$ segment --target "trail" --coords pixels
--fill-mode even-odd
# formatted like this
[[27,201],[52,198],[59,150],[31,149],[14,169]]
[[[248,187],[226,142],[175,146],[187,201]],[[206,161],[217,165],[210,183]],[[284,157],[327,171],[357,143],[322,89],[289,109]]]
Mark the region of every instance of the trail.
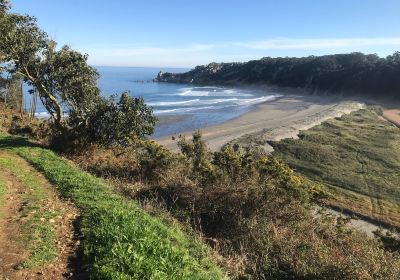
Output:
[[[0,199],[0,280],[47,279],[76,279],[74,268],[74,261],[79,248],[79,240],[74,225],[80,214],[71,202],[60,199],[54,188],[41,174],[36,171],[24,160],[18,156],[8,152],[0,150],[0,183],[7,188]],[[39,207],[51,213],[57,213],[58,216],[53,219],[40,218],[39,223],[49,223],[55,232],[54,244],[46,244],[56,246],[57,255],[53,260],[27,268],[21,266],[34,252],[29,251],[29,245],[32,240],[26,240],[28,226],[35,232],[35,224],[30,223]],[[39,191],[45,195],[45,199],[36,200],[30,198],[34,191],[32,187],[28,186],[21,175],[21,170],[28,174],[30,179],[35,180],[40,187]],[[13,163],[18,168],[13,168],[3,163],[7,161]]]

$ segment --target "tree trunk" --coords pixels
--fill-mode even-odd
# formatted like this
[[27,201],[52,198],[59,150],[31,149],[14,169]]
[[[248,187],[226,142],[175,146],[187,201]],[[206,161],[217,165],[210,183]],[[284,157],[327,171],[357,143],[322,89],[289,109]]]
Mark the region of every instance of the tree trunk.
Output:
[[44,103],[42,98],[41,97],[42,104],[46,107],[47,111],[51,114],[55,121],[55,123],[59,128],[63,127],[63,121],[64,123],[63,116],[63,111],[62,107],[59,103],[55,96],[41,83],[31,75],[26,67],[22,67],[25,73],[21,73],[29,79],[36,88],[38,90],[39,96],[50,99],[51,103],[54,107],[56,115],[54,116],[53,112],[52,111],[45,102]]
[[20,105],[20,114],[22,119],[24,115],[24,113],[23,115],[24,111],[24,99],[23,86],[23,82],[24,81],[20,80],[20,90],[21,94]]

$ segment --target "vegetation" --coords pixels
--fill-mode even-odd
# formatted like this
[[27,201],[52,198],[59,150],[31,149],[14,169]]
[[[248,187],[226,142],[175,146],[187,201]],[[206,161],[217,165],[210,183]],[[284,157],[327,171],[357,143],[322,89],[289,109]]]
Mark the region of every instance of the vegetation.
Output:
[[23,99],[20,81],[14,77],[7,79],[1,78],[0,76],[0,102],[1,102],[5,105],[17,111],[22,111],[23,109]]
[[[8,1],[0,0],[0,61],[4,71],[28,83],[51,115],[53,123],[39,127],[48,132],[64,153],[85,169],[118,185],[119,193],[104,181],[78,169],[51,151],[15,136],[0,133],[0,148],[25,159],[53,183],[63,197],[70,199],[83,211],[79,227],[83,237],[84,265],[92,279],[225,279],[229,277],[236,279],[400,279],[400,257],[395,240],[390,244],[367,238],[363,233],[348,229],[343,223],[323,214],[317,217],[311,213],[312,203],[328,198],[323,186],[315,177],[308,180],[300,176],[276,157],[264,154],[263,150],[228,145],[218,152],[209,151],[199,131],[189,140],[179,136],[178,143],[182,153],[175,154],[145,137],[153,132],[155,117],[142,98],[132,98],[127,93],[105,100],[96,85],[98,73],[87,64],[87,57],[65,46],[59,49],[36,24],[35,18],[10,13]],[[265,59],[242,64],[211,64],[180,75],[160,73],[157,80],[202,83],[254,83],[348,92],[365,89],[375,95],[378,88],[388,95],[398,93],[399,53],[382,60],[374,55],[355,54],[322,57]],[[343,128],[335,130],[326,138],[318,134],[309,136],[328,145],[330,139],[339,139],[343,132],[346,139],[337,154],[347,148],[362,164],[359,178],[372,182],[361,186],[352,177],[332,178],[330,185],[353,183],[351,191],[360,195],[378,195],[378,187],[384,176],[383,168],[399,168],[397,157],[385,158],[387,145],[398,146],[398,137],[393,134],[382,142],[372,142],[375,146],[369,150],[366,139],[376,134],[367,134],[360,138]],[[52,231],[40,226],[34,214],[29,229],[37,229],[30,243],[33,258],[25,266],[48,260],[54,256],[52,248]],[[32,200],[41,200],[45,194],[34,192],[40,187],[28,171],[17,169],[18,159],[10,157],[0,160],[0,166],[11,171],[33,190]],[[399,181],[397,174],[392,175],[380,193],[381,202],[399,194],[393,183]],[[0,123],[3,130],[16,132],[15,123],[25,118],[6,113]],[[367,120],[360,116],[352,127],[357,133],[364,133],[375,112],[367,111]],[[374,133],[386,125],[377,121]],[[319,155],[311,152],[304,154],[313,160]],[[341,160],[337,167],[328,170],[337,172],[343,165]],[[33,134],[36,130],[30,122],[27,126]],[[336,150],[330,146],[325,149],[335,155]],[[36,211],[47,218],[39,206]],[[66,144],[77,144],[71,150]],[[398,203],[396,198],[389,203]],[[309,139],[303,135],[301,141]]]
[[333,279],[395,279],[399,277],[398,264],[400,260],[397,253],[386,252],[377,240],[370,239],[360,232],[349,230],[341,223],[335,224],[333,219],[323,215],[321,219],[314,217],[310,212],[312,202],[326,195],[319,184],[311,183],[295,174],[291,169],[280,161],[257,150],[243,149],[238,146],[228,146],[219,152],[211,153],[203,141],[200,134],[196,133],[190,141],[180,137],[178,140],[183,154],[174,154],[153,142],[145,141],[137,144],[136,148],[128,153],[116,155],[111,149],[92,147],[70,157],[88,171],[113,181],[125,195],[140,201],[145,208],[156,213],[162,209],[167,209],[173,217],[202,235],[204,240],[210,244],[222,257],[220,261],[234,279],[325,279],[329,277]]
[[[58,144],[62,141],[69,143],[76,141],[82,143],[98,141],[103,144],[119,144],[132,137],[143,137],[152,133],[155,121],[151,107],[147,106],[141,98],[133,98],[126,94],[122,95],[118,103],[113,99],[107,100],[100,96],[100,91],[97,86],[98,72],[87,64],[87,56],[73,50],[66,45],[57,50],[56,43],[48,38],[47,34],[38,27],[34,17],[10,13],[8,2],[2,0],[0,14],[0,61],[4,66],[2,70],[14,76],[22,78],[24,82],[32,87],[32,91],[37,93],[40,100],[54,121],[54,127],[53,136]],[[108,124],[102,122],[113,121],[114,126],[110,129],[105,128]]]
[[119,102],[115,102],[113,97],[110,100],[99,103],[95,113],[88,119],[88,122],[96,125],[90,126],[91,131],[81,131],[82,134],[91,137],[86,141],[92,143],[96,142],[106,146],[129,146],[134,138],[143,138],[147,135],[151,135],[154,131],[154,127],[156,119],[152,114],[152,109],[146,106],[142,97],[132,99],[126,92],[120,98]]
[[[7,186],[5,181],[0,176],[0,203],[3,203],[5,195],[6,195],[8,190],[7,191]],[[0,211],[0,218],[2,217],[2,213]]]
[[320,56],[312,56],[299,58],[293,57],[281,57],[275,58],[267,57],[245,63],[212,63],[206,66],[198,66],[189,72],[178,74],[161,72],[156,79],[161,82],[230,85],[244,84],[259,85],[272,85],[284,87],[303,88],[313,91],[330,93],[336,95],[360,94],[381,97],[399,97],[400,83],[398,77],[400,73],[400,52],[381,58],[375,54],[366,55],[361,53],[340,54]]
[[72,199],[82,210],[83,219],[80,228],[84,236],[83,247],[91,279],[223,279],[224,275],[218,267],[211,261],[209,252],[205,246],[184,234],[177,225],[163,223],[158,219],[150,216],[143,211],[135,202],[126,200],[117,194],[107,185],[102,181],[70,165],[49,150],[34,146],[20,138],[9,136],[2,134],[0,142],[0,147],[14,152],[27,160],[45,175],[50,181],[56,185],[63,196]]
[[274,154],[280,157],[297,171],[314,181],[324,184],[334,195],[335,199],[328,200],[327,204],[350,210],[354,212],[394,226],[400,226],[400,191],[399,187],[400,173],[394,170],[400,170],[400,136],[399,129],[390,123],[380,118],[380,111],[373,108],[369,108],[326,122],[309,130],[300,133],[299,139],[285,139],[278,142],[269,143],[274,147]]

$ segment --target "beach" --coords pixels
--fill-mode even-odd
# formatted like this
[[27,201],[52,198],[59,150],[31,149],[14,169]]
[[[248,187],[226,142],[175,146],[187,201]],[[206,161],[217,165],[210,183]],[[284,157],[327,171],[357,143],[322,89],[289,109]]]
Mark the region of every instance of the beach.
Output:
[[385,109],[383,112],[383,117],[397,126],[400,127],[400,109],[395,109],[391,108],[389,109]]
[[[315,96],[307,95],[285,95],[280,98],[254,106],[253,110],[238,117],[220,124],[211,126],[201,129],[202,134],[210,149],[214,151],[219,149],[228,142],[239,139],[239,142],[244,143],[251,139],[253,140],[261,137],[264,140],[271,140],[275,141],[286,138],[296,137],[300,130],[305,130],[317,125],[326,120],[356,111],[364,107],[364,103],[356,100],[343,99],[334,97]],[[176,141],[172,140],[172,136],[177,136],[176,134],[154,139],[167,148],[177,151]],[[186,137],[190,137],[195,129],[180,133]],[[264,148],[271,151],[272,147],[268,145]]]

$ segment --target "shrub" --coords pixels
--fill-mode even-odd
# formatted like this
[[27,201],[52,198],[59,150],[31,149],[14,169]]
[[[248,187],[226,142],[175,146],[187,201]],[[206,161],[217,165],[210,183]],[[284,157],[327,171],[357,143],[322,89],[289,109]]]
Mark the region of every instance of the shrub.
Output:
[[139,141],[134,148],[118,156],[109,150],[107,160],[102,160],[94,150],[91,157],[82,157],[82,162],[92,157],[87,166],[119,166],[118,172],[112,171],[107,175],[116,176],[128,170],[130,175],[124,178],[126,183],[135,183],[133,191],[130,184],[125,184],[125,193],[147,205],[151,204],[168,209],[172,216],[201,234],[204,240],[224,257],[219,260],[230,272],[234,279],[397,279],[399,275],[400,261],[398,254],[385,251],[380,243],[356,231],[349,230],[332,218],[323,214],[320,219],[311,214],[312,201],[326,195],[322,190],[320,185],[312,183],[297,175],[286,165],[274,157],[266,155],[258,150],[244,149],[238,146],[226,146],[220,151],[213,153],[208,151],[200,133],[196,133],[195,139],[180,141],[185,150],[182,154],[174,154],[152,141]]
[[102,100],[98,102],[97,106],[87,120],[88,124],[82,127],[76,132],[81,134],[85,137],[85,141],[91,143],[98,143],[105,146],[128,146],[136,138],[142,138],[153,133],[156,120],[153,114],[152,108],[146,105],[142,97],[136,98],[130,97],[126,91],[121,96],[118,102],[115,101],[115,97],[113,97],[109,100]]
[[[310,182],[297,175],[286,165],[275,158],[253,150],[244,150],[239,147],[226,146],[220,151],[213,153],[207,152],[201,134],[197,132],[190,143],[179,139],[183,154],[186,158],[186,170],[192,171],[171,174],[171,169],[160,170],[161,176],[169,179],[154,182],[148,187],[138,192],[137,198],[154,198],[165,203],[175,217],[184,222],[189,221],[192,227],[201,232],[206,240],[226,258],[222,261],[236,277],[242,279],[372,279],[396,279],[400,274],[399,268],[400,260],[398,255],[386,252],[377,241],[366,238],[363,234],[346,228],[332,219],[323,215],[321,219],[314,217],[311,213],[311,201],[326,195],[319,185]],[[233,265],[230,260],[241,261]]]

